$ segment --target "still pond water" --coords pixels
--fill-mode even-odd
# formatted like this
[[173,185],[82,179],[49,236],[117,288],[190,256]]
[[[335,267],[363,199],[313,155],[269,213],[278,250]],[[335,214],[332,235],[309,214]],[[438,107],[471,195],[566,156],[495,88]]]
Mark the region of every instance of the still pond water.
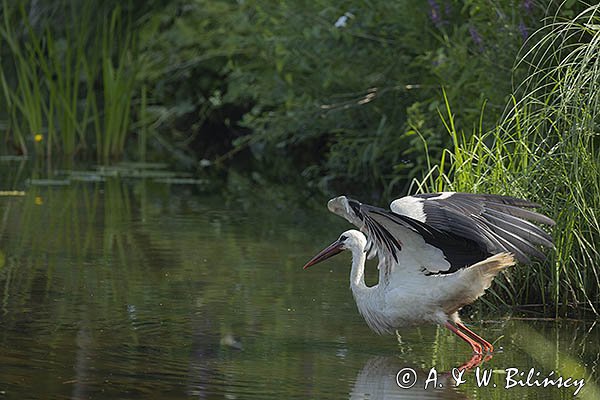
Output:
[[[425,327],[403,331],[400,343],[395,336],[380,337],[370,332],[357,312],[348,285],[349,255],[341,255],[306,272],[301,268],[305,261],[349,226],[326,212],[326,207],[307,209],[302,200],[290,203],[275,191],[256,190],[241,183],[232,194],[206,195],[195,185],[172,184],[158,179],[123,179],[111,177],[92,182],[73,181],[63,187],[52,181],[32,181],[23,185],[4,179],[0,190],[23,190],[0,195],[0,399],[179,399],[183,398],[220,399],[571,399],[577,387],[507,387],[507,368],[516,368],[525,375],[533,368],[539,382],[549,375],[586,381],[577,398],[598,399],[600,328],[592,322],[505,319],[464,318],[480,333],[504,349],[481,367],[494,373],[488,384],[478,385],[474,371],[466,374],[462,385],[453,387],[447,373],[470,358],[470,348],[441,328]],[[416,372],[418,381],[411,389],[401,389],[396,382],[397,372],[409,368]],[[433,367],[437,373],[437,389],[423,387]]]

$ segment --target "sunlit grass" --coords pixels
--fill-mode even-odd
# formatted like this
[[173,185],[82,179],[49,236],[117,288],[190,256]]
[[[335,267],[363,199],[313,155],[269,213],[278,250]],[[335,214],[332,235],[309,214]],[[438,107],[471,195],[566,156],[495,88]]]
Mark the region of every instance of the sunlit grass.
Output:
[[600,154],[598,150],[600,143],[598,124],[600,120],[600,45],[599,6],[592,6],[570,21],[552,21],[530,39],[535,43],[520,61],[531,65],[530,73],[516,93],[525,93],[511,103],[504,117],[494,129],[486,131],[481,127],[469,137],[456,127],[450,105],[442,114],[447,129],[453,140],[454,147],[446,151],[440,163],[432,167],[429,174],[417,184],[417,190],[426,191],[453,190],[457,191],[502,193],[527,198],[541,204],[540,211],[556,220],[557,224],[552,231],[557,250],[549,251],[548,261],[512,269],[498,299],[508,305],[539,304],[559,316],[574,310],[599,314],[600,260]]

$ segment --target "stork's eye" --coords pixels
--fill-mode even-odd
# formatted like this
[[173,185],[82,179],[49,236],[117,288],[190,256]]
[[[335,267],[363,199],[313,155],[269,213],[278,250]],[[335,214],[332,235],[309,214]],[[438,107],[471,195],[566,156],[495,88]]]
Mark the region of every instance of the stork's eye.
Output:
[[339,240],[343,242],[344,241],[348,238],[347,237],[346,235],[341,235]]

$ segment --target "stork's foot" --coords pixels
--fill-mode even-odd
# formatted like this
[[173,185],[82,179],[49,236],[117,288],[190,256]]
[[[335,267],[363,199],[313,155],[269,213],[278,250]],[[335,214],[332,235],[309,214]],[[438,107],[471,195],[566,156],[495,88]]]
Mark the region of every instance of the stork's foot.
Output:
[[474,340],[481,345],[482,350],[480,350],[485,354],[491,358],[491,354],[495,351],[493,345],[471,330],[461,322],[455,323],[459,329],[467,334],[470,338]]
[[[486,360],[482,354],[473,354],[470,360],[457,368],[460,370],[469,370],[477,366]],[[489,357],[491,358],[491,354]]]
[[455,326],[448,322],[445,323],[446,328],[454,333],[470,345],[474,353],[471,360],[459,367],[459,369],[470,369],[482,362],[489,361],[493,356],[494,346],[472,331],[463,324],[458,321]]

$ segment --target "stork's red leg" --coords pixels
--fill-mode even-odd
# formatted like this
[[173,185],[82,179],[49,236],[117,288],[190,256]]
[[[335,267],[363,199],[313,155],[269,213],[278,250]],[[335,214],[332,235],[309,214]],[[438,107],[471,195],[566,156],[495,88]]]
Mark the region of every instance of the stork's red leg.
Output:
[[459,367],[460,370],[466,369],[470,369],[478,365],[483,360],[482,353],[482,345],[478,342],[469,337],[466,333],[462,332],[450,323],[446,321],[445,327],[454,333],[469,344],[473,348],[474,353],[471,359],[467,362]]
[[458,328],[467,333],[470,337],[478,342],[482,345],[483,350],[487,353],[493,353],[494,349],[493,345],[474,332],[472,331],[462,323],[461,322],[457,322],[456,324]]
[[465,333],[461,331],[449,322],[445,322],[445,327],[454,333],[469,344],[472,348],[475,354],[482,354],[482,349],[483,351],[482,345],[477,341],[473,340],[470,336]]

